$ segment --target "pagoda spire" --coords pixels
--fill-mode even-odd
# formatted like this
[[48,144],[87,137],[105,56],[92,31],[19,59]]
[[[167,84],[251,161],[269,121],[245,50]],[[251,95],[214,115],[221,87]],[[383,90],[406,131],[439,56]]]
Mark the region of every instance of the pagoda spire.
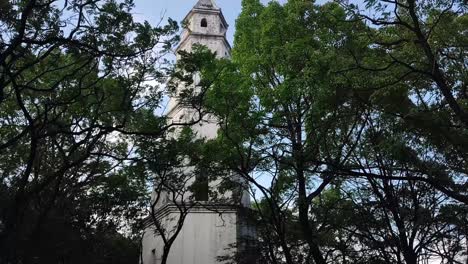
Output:
[[199,0],[194,7],[194,8],[199,9],[219,9],[215,3],[214,0]]

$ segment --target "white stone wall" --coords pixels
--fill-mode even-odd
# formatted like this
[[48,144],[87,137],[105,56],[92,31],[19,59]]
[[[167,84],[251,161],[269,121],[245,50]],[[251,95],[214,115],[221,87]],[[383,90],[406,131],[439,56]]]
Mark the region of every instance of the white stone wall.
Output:
[[[215,12],[208,12],[204,13],[196,13],[198,14],[192,16],[188,25],[188,29],[193,33],[211,34],[224,35],[225,31],[224,26],[222,23],[220,16]],[[206,19],[207,23],[207,27],[203,27],[202,28],[201,23],[203,19]]]
[[[220,13],[215,11],[211,12],[192,13],[188,16],[187,27],[185,31],[181,36],[182,40],[179,50],[192,51],[192,46],[195,44],[201,44],[207,46],[211,51],[216,52],[217,56],[221,58],[224,57],[230,57],[230,49],[229,45],[226,41],[225,35],[227,30],[226,26],[221,18]],[[207,27],[202,27],[201,24],[202,19],[206,19],[207,23]]]
[[230,57],[230,52],[229,48],[224,45],[220,45],[220,43],[224,42],[222,38],[217,39],[217,38],[213,37],[213,39],[207,39],[202,35],[194,35],[190,36],[187,42],[184,46],[187,45],[187,49],[183,49],[188,51],[192,51],[192,46],[195,44],[200,44],[206,46],[212,51],[216,53],[218,57]]
[[[183,230],[178,236],[171,248],[167,264],[204,264],[227,263],[225,262],[217,262],[218,257],[228,256],[232,254],[235,250],[237,234],[237,216],[235,212],[219,214],[205,210],[200,212],[192,211],[186,218],[183,226]],[[144,264],[161,264],[162,250],[164,245],[162,239],[154,234],[154,227],[148,227],[143,238],[143,254],[142,258]],[[164,218],[173,220],[168,220],[167,226],[174,226],[178,218],[178,214],[174,213]]]

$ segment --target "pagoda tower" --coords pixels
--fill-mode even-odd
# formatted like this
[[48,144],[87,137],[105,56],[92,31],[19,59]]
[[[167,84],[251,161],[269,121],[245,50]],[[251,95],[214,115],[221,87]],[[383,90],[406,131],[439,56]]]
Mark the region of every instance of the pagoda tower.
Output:
[[[210,187],[213,191],[221,181],[204,179],[200,181],[200,172],[195,172],[194,168],[186,167],[183,173],[189,175],[189,179],[185,183],[187,191],[197,181],[207,186],[197,189],[199,193],[188,192],[181,195],[174,195],[169,190],[152,194],[152,216],[148,218],[142,242],[142,253],[140,263],[145,264],[162,264],[163,255],[167,255],[167,264],[204,264],[233,263],[223,259],[248,255],[246,243],[254,233],[247,223],[245,213],[248,209],[250,202],[248,191],[227,191],[221,195],[223,199],[210,197]],[[195,45],[203,45],[215,53],[218,58],[229,58],[231,54],[231,48],[226,38],[228,25],[220,8],[211,0],[199,0],[183,20],[184,28],[177,51],[191,52]],[[186,87],[179,85],[178,89],[170,99],[168,115],[170,122],[183,123],[195,118],[198,113],[178,100],[177,94]],[[201,138],[212,139],[216,137],[218,128],[216,120],[209,116],[204,116],[202,121],[191,127],[197,136]],[[253,263],[247,260],[236,260],[236,263]],[[199,81],[199,76],[194,76],[194,87]],[[170,253],[164,252],[170,242]],[[236,178],[233,174],[225,177]],[[180,212],[186,209],[185,216]],[[168,240],[175,236],[173,242]],[[175,131],[172,136],[178,136]],[[165,238],[161,235],[163,231]]]

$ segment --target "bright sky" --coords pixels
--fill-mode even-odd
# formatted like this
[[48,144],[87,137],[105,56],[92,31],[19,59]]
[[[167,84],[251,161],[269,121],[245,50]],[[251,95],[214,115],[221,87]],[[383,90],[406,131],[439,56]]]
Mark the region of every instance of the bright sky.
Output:
[[[136,7],[134,10],[136,18],[140,20],[148,20],[152,25],[156,25],[160,21],[162,17],[165,17],[164,22],[169,17],[180,23],[185,16],[192,8],[198,0],[135,0]],[[226,19],[230,27],[227,33],[228,40],[232,45],[235,26],[235,20],[241,11],[241,0],[215,0],[217,6],[221,8]],[[286,0],[279,0],[280,4],[286,2]],[[265,3],[270,2],[267,0],[261,0]]]

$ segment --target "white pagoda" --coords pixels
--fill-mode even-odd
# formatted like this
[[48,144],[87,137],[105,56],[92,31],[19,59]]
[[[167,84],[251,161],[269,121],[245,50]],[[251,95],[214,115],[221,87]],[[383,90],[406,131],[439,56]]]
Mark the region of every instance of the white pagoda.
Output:
[[[198,181],[199,183],[206,184],[205,188],[198,188],[198,193],[185,192],[181,195],[167,191],[153,194],[153,214],[148,219],[142,243],[142,253],[141,260],[142,264],[161,264],[165,255],[167,255],[166,264],[201,264],[232,263],[232,258],[229,262],[225,257],[248,255],[245,242],[253,233],[246,223],[245,211],[249,209],[250,199],[247,191],[241,191],[239,195],[234,195],[235,191],[226,191],[223,195],[225,199],[211,199],[209,189],[218,188],[219,180],[206,180],[200,181],[200,175],[192,168],[184,168],[184,174],[190,175],[193,170],[193,175],[186,181],[185,185],[191,185]],[[199,0],[185,18],[183,22],[184,28],[177,51],[184,51],[191,52],[194,45],[199,44],[206,46],[220,58],[230,58],[231,48],[226,38],[228,25],[220,8],[216,6],[213,0]],[[177,96],[173,96],[169,103],[169,116],[170,122],[182,122],[197,118],[198,113],[178,100]],[[192,129],[198,137],[209,139],[216,137],[218,128],[215,118],[204,116],[203,121],[192,126]],[[188,209],[181,222],[181,208]],[[252,263],[248,260],[234,260],[234,263]],[[164,253],[170,243],[169,253]],[[197,82],[195,75],[194,80],[195,87]],[[178,89],[185,89],[182,85]],[[175,240],[170,241],[173,236]],[[179,223],[183,224],[178,228]],[[165,237],[161,236],[162,231]],[[186,186],[188,191],[190,186]]]

